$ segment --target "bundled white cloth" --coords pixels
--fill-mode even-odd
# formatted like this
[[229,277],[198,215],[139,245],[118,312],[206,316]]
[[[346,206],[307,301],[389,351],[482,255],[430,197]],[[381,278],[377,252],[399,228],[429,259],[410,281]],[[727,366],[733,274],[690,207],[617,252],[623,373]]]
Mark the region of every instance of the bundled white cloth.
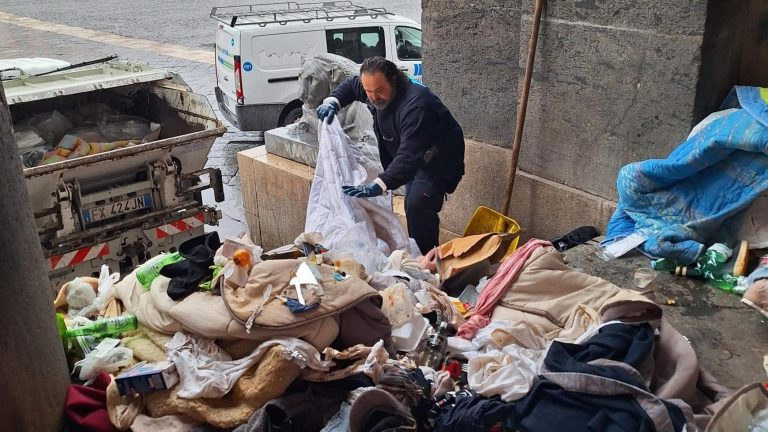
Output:
[[476,356],[469,360],[467,372],[469,387],[481,395],[488,397],[499,395],[503,401],[508,402],[514,401],[526,396],[536,382],[540,369],[539,362],[543,357],[544,351],[527,349],[514,345],[509,345],[500,351],[496,350]]
[[381,166],[367,158],[351,141],[342,129],[340,124],[336,118],[331,125],[322,122],[319,132],[319,152],[308,205],[304,232],[320,232],[323,236],[323,245],[333,251],[342,251],[352,253],[357,261],[364,265],[369,275],[379,271],[387,264],[386,254],[399,249],[409,250],[409,238],[393,211],[391,193],[373,198],[352,198],[343,194],[341,187],[349,185],[354,186],[370,182],[382,172]]
[[180,386],[179,397],[190,399],[201,398],[218,398],[228,393],[240,377],[261,359],[272,346],[279,345],[284,346],[286,357],[302,367],[326,372],[333,363],[322,360],[316,348],[301,340],[293,338],[274,339],[260,344],[249,356],[233,361],[230,356],[211,340],[177,332],[165,348],[168,360],[174,363],[180,378]]

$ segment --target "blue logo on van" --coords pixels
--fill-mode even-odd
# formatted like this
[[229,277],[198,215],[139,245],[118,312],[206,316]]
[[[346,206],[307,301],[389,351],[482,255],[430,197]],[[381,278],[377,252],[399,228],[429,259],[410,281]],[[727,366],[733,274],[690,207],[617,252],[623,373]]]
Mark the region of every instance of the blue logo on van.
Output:
[[235,45],[235,41],[233,37],[230,42],[231,46],[234,46]]
[[251,62],[245,62],[243,65],[243,70],[247,72],[250,72],[253,68],[253,66]]
[[414,75],[418,76],[423,74],[423,68],[421,63],[418,63],[414,65],[415,71],[414,70]]

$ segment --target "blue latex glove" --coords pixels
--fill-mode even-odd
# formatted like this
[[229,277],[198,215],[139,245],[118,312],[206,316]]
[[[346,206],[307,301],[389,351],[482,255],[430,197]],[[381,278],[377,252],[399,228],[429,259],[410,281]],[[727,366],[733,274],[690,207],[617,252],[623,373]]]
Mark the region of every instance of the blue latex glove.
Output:
[[331,124],[335,116],[338,112],[340,108],[335,102],[329,101],[330,102],[325,102],[317,107],[316,110],[317,115],[321,122],[325,121],[326,123]]
[[349,196],[359,198],[370,198],[379,196],[383,194],[382,188],[375,182],[372,182],[366,185],[352,186],[342,186],[343,193]]

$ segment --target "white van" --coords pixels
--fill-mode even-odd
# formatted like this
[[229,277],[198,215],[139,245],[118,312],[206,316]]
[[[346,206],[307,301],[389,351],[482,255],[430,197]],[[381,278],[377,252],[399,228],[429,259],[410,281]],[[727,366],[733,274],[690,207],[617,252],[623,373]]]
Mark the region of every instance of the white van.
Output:
[[378,55],[390,59],[411,77],[420,81],[422,74],[421,51],[421,29],[418,23],[380,8],[367,8],[344,2],[260,4],[212,8],[211,17],[219,22],[215,38],[217,86],[215,90],[217,101],[224,116],[239,129],[245,131],[262,131],[292,123],[302,115],[297,83],[303,60],[325,52],[343,56],[360,64],[365,58]]

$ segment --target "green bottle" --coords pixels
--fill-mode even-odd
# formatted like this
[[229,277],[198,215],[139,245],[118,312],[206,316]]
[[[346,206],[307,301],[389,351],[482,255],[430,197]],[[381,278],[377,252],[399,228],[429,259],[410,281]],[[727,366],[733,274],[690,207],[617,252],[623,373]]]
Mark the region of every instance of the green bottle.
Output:
[[651,268],[657,271],[670,271],[670,272],[674,271],[677,266],[677,264],[673,261],[665,258],[661,258],[656,260],[651,261]]
[[737,283],[738,278],[728,273],[723,272],[723,266],[731,257],[733,253],[732,249],[721,243],[715,243],[706,250],[705,252],[697,261],[695,269],[697,273],[703,276],[710,284],[723,291],[728,292],[732,292]]
[[100,319],[90,324],[84,326],[68,329],[64,333],[65,337],[70,338],[80,336],[93,336],[97,338],[107,337],[134,330],[138,327],[138,322],[135,315],[130,314],[112,318]]
[[160,254],[143,263],[136,272],[136,278],[146,291],[150,288],[152,281],[158,277],[163,267],[183,260],[183,258],[177,251],[169,254]]

